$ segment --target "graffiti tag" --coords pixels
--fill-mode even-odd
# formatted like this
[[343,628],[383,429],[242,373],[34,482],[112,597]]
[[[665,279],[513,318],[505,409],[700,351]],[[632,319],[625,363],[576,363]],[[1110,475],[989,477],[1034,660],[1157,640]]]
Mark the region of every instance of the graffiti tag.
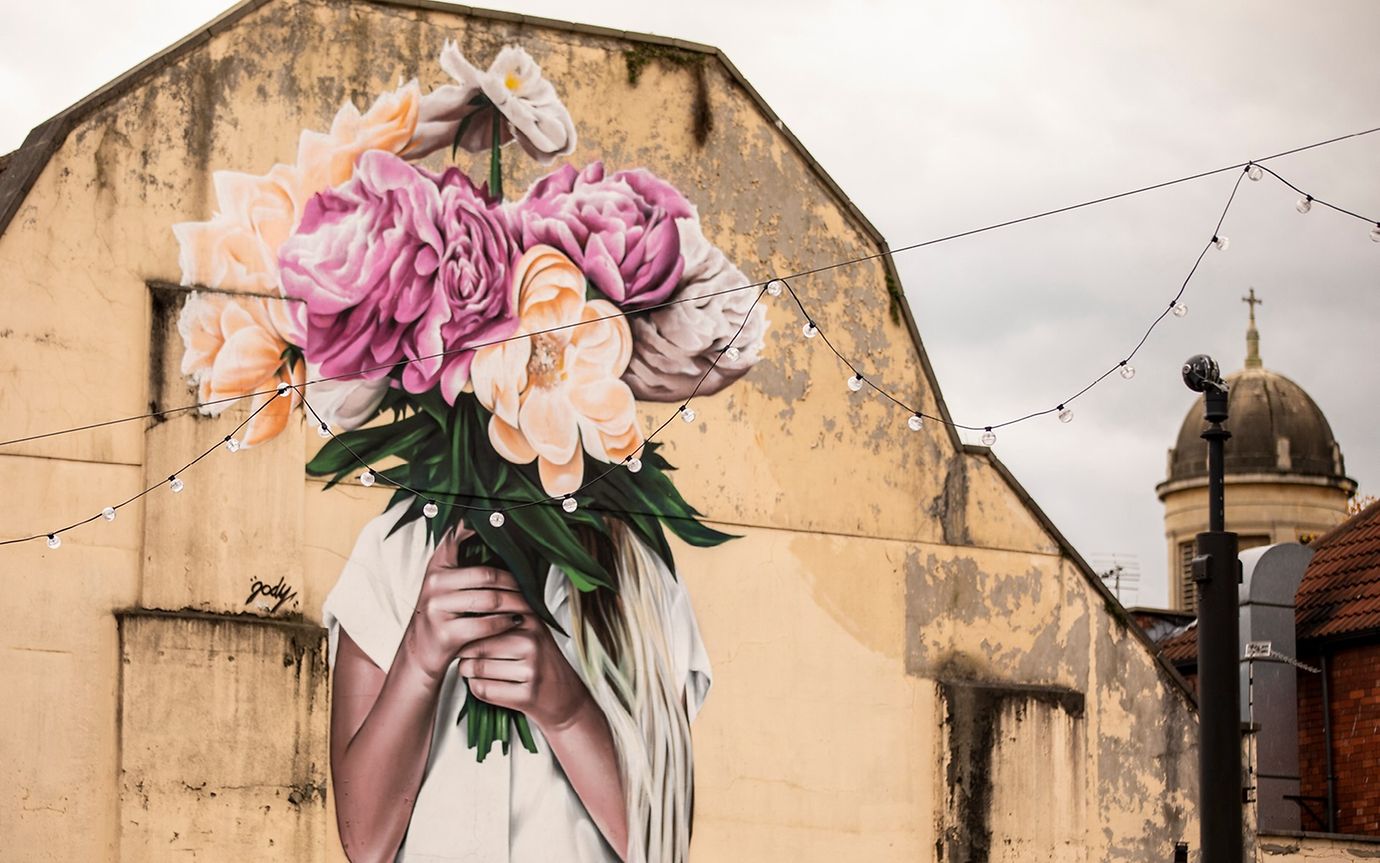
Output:
[[253,580],[250,593],[244,605],[250,605],[260,596],[277,601],[270,609],[267,602],[263,602],[259,605],[274,614],[287,602],[297,597],[298,593],[286,583],[284,578],[280,577],[276,584],[270,585],[258,579]]

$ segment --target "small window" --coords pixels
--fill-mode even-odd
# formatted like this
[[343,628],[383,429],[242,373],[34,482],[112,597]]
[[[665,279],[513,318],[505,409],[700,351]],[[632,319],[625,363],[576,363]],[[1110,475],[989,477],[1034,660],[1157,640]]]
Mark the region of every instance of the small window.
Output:
[[1193,578],[1192,567],[1192,562],[1195,555],[1195,544],[1192,540],[1179,543],[1180,575],[1179,581],[1180,587],[1180,609],[1187,612],[1196,613],[1197,604],[1196,585]]

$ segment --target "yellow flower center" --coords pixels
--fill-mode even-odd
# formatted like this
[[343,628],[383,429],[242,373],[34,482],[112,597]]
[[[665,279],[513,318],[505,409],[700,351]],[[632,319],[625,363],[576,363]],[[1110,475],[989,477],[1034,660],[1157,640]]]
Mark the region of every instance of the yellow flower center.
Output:
[[564,367],[564,340],[557,335],[548,333],[532,337],[532,346],[527,368],[529,386],[551,388],[563,382],[567,376]]
[[516,71],[511,71],[505,76],[504,83],[507,89],[511,91],[516,91],[520,85],[521,81]]

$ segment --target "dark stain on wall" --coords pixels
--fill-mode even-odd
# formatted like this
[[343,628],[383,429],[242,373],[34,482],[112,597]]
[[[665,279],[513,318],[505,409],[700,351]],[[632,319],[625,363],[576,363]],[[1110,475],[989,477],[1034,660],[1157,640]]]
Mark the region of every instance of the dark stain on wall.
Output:
[[938,686],[946,709],[944,724],[949,749],[946,770],[946,783],[949,816],[936,842],[937,859],[957,863],[986,863],[991,857],[992,835],[993,757],[1001,714],[1008,704],[1015,706],[1018,721],[1022,721],[1028,706],[1039,704],[1077,719],[1084,716],[1085,699],[1082,693],[1064,688],[981,682],[961,679],[941,679]]
[[968,482],[965,456],[961,453],[956,453],[949,460],[942,492],[932,500],[928,513],[938,520],[941,526],[943,541],[946,545],[968,546],[973,544],[966,521]]

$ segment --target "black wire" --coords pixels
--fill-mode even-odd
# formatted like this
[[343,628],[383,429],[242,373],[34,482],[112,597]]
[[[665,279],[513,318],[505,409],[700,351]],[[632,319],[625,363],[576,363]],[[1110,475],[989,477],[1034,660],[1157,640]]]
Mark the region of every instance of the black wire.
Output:
[[[232,438],[270,404],[271,399],[263,403],[233,429],[230,434],[225,436],[184,466],[170,474],[168,480],[163,480],[147,488],[124,501],[109,507],[116,511],[142,498],[153,491],[162,487],[201,461]],[[88,523],[102,517],[102,512],[48,533],[0,541],[0,546],[26,542],[57,535]]]
[[1260,168],[1294,191],[1302,195],[1310,201],[1368,223],[1380,226],[1380,220],[1368,218],[1350,210],[1341,207],[1307,193],[1271,169],[1263,165],[1259,165]]
[[[1138,188],[973,229],[789,274],[780,278],[798,278],[887,257],[892,255],[1084,208],[1188,182],[1254,164],[1266,169],[1263,162],[1379,132],[1380,126],[1294,148],[1256,159]],[[767,285],[763,283],[754,283],[694,297],[667,301],[643,308],[494,340],[471,344],[412,359],[372,366],[352,372],[305,381],[302,386],[356,377],[372,372],[398,368],[416,362],[433,359],[610,319],[646,313],[685,302],[696,301]],[[277,390],[266,390],[205,402],[1,441],[0,447],[145,419],[158,418],[203,407],[273,393]],[[1363,217],[1326,202],[1320,203],[1357,218]],[[1269,172],[1283,181],[1273,170]]]
[[824,331],[806,309],[802,301],[786,279],[781,279],[806,321],[829,349],[852,373],[873,389],[901,408],[923,418],[931,419],[950,427],[972,431],[991,431],[1059,411],[1090,390],[1132,359],[1162,320],[1178,303],[1209,249],[1218,241],[1221,228],[1245,176],[1244,169],[1237,179],[1213,229],[1212,236],[1203,247],[1175,296],[1153,321],[1133,350],[1122,360],[1056,406],[1002,422],[981,426],[971,426],[931,416],[907,404],[870,378],[862,375],[856,364],[837,349]]

